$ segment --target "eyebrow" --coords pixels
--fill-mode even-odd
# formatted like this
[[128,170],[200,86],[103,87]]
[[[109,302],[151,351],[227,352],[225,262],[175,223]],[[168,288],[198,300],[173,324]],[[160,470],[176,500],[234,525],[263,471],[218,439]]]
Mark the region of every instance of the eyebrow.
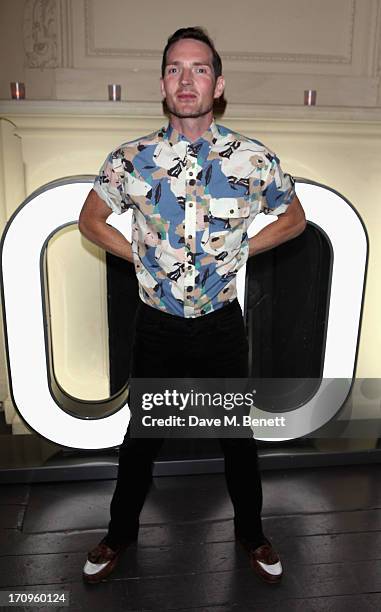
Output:
[[[207,62],[192,62],[192,65],[197,66],[205,66],[212,67],[212,64]],[[166,66],[173,65],[180,65],[184,62],[178,61],[173,61],[171,62],[167,62]]]

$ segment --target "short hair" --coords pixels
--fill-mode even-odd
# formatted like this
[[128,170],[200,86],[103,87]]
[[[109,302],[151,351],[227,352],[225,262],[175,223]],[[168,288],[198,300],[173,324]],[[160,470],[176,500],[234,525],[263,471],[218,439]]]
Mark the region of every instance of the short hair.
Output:
[[172,45],[180,40],[187,39],[192,39],[200,41],[206,44],[211,50],[213,55],[213,59],[212,61],[214,73],[216,80],[222,73],[222,62],[220,56],[216,50],[213,42],[204,29],[198,26],[180,28],[169,37],[163,52],[161,71],[162,77],[164,77],[167,60],[167,54],[169,49]]

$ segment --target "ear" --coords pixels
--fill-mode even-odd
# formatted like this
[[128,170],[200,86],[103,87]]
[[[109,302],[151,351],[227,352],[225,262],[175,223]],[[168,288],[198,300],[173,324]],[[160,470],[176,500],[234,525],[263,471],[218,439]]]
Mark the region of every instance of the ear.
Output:
[[223,76],[221,74],[217,79],[216,81],[214,93],[214,98],[218,98],[223,94],[225,87],[225,80]]
[[160,88],[163,99],[166,97],[166,94],[164,85],[164,81],[162,77],[160,79]]

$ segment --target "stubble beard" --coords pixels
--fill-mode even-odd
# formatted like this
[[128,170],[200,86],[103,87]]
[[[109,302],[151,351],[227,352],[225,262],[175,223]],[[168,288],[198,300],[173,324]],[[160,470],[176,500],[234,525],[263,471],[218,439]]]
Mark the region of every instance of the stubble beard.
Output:
[[205,109],[196,109],[193,111],[188,111],[188,112],[177,109],[172,104],[168,104],[167,100],[165,100],[166,107],[171,114],[177,117],[182,119],[189,118],[198,118],[204,116],[213,111],[213,103],[211,103],[209,107]]

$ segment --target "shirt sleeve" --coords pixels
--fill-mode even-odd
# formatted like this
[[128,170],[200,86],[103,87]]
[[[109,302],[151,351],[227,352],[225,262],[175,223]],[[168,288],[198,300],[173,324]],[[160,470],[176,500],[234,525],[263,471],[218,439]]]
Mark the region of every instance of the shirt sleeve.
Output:
[[278,158],[274,155],[272,155],[271,164],[262,188],[262,201],[261,212],[267,214],[278,215],[284,213],[295,196],[294,178],[289,174],[284,174],[281,168]]
[[116,214],[120,214],[124,212],[129,208],[133,206],[133,202],[128,193],[128,172],[125,167],[128,163],[124,156],[123,149],[119,149],[112,152],[106,159],[99,171],[99,173],[94,182],[93,188],[96,192]]

